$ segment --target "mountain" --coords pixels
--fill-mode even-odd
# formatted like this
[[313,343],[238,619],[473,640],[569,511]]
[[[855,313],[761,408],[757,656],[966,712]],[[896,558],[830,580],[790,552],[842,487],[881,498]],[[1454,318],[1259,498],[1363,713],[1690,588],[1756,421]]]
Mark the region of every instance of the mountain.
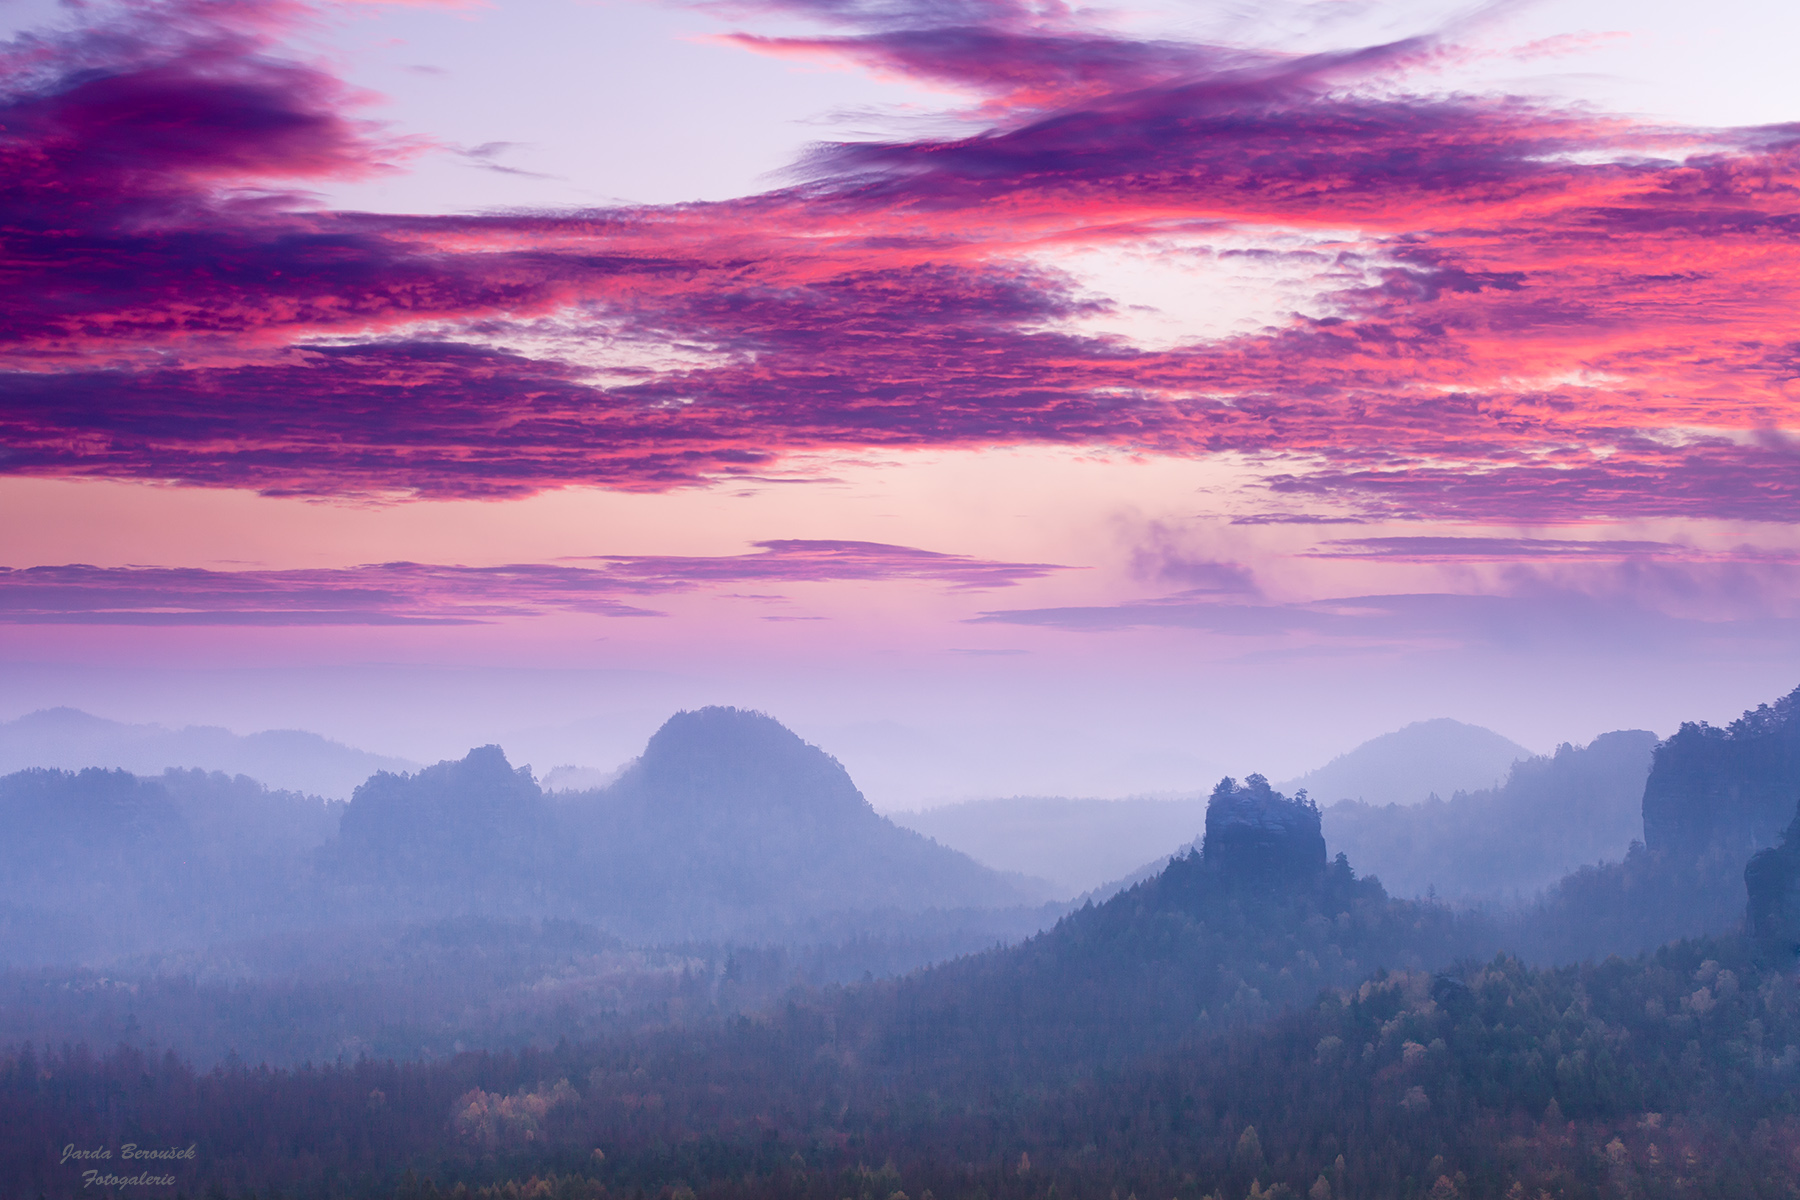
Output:
[[[599,1200],[630,1190],[717,1200],[763,1197],[936,1195],[1040,1200],[1109,1194],[1274,1198],[1785,1195],[1800,1134],[1792,1100],[1800,1077],[1800,1014],[1788,963],[1758,953],[1792,936],[1795,842],[1753,858],[1748,880],[1753,939],[1714,935],[1661,947],[1651,955],[1540,969],[1495,949],[1504,927],[1479,914],[1394,897],[1327,849],[1320,809],[1253,776],[1213,789],[1199,849],[1105,903],[1084,906],[1041,935],[894,979],[818,990],[770,988],[779,1001],[748,1019],[679,1023],[742,970],[696,973],[683,950],[617,962],[623,948],[600,932],[555,921],[503,926],[454,921],[387,946],[403,977],[420,965],[495,978],[497,1010],[564,1008],[579,1038],[550,1039],[551,1026],[518,1023],[519,1040],[500,1052],[458,1053],[465,1005],[423,995],[396,1062],[346,1040],[336,1063],[270,1071],[232,1058],[208,1072],[135,1046],[158,1035],[137,1022],[191,993],[190,1012],[243,1010],[246,992],[178,981],[122,998],[120,980],[91,974],[57,988],[41,976],[0,980],[44,1015],[72,1013],[109,1052],[29,1033],[0,1056],[0,1162],[36,1192],[75,1194],[46,1145],[116,1146],[121,1127],[143,1144],[211,1146],[181,1182],[307,1195],[349,1178],[365,1196],[537,1195]],[[826,757],[755,713],[678,714],[625,775],[612,804],[652,825],[742,813],[740,829],[867,830]],[[406,875],[406,845],[458,848],[547,820],[584,855],[557,805],[494,749],[414,775],[370,781],[353,835]],[[167,825],[121,777],[91,803],[151,830]],[[321,1022],[320,999],[291,988],[253,1000],[347,1033],[343,1007]],[[610,1024],[625,986],[668,1018]],[[92,1021],[101,996],[129,1025]],[[1599,740],[1601,754],[1643,743],[1626,735]],[[1624,865],[1667,862],[1638,845]],[[471,852],[445,874],[484,870]],[[1570,749],[1563,772],[1598,761]],[[448,833],[417,830],[438,816]]]
[[1197,838],[1205,818],[1205,802],[1200,796],[1173,798],[1096,799],[1052,797],[1018,797],[974,800],[917,811],[888,813],[893,822],[932,838],[994,868],[1044,878],[1068,896],[1091,890]]
[[1799,688],[1771,704],[1762,704],[1722,729],[1702,723],[1686,723],[1657,749],[1644,794],[1643,820],[1646,846],[1654,853],[1696,859],[1722,855],[1735,860],[1747,859],[1752,852],[1775,846],[1795,817],[1796,801],[1800,799],[1800,692]]
[[245,776],[172,769],[149,779],[118,769],[28,769],[0,780],[0,962],[90,961],[112,955],[187,947],[296,929],[341,930],[370,923],[427,922],[453,917],[571,920],[644,943],[727,937],[812,945],[876,936],[898,939],[896,945],[981,945],[1040,928],[1056,913],[1041,909],[1049,885],[995,871],[876,814],[837,761],[761,713],[713,707],[672,717],[613,783],[590,791],[547,793],[495,745],[413,772],[376,771],[343,804],[267,787]]
[[[399,995],[413,1012],[373,1054],[347,1036],[374,1006],[359,973],[325,951],[354,1006],[300,988],[254,991],[177,978],[141,990],[115,977],[0,976],[0,1023],[17,1030],[0,1056],[0,1173],[39,1195],[77,1193],[55,1147],[205,1146],[178,1177],[188,1192],[311,1195],[617,1197],[627,1192],[702,1200],[900,1196],[1056,1200],[1114,1194],[1224,1200],[1788,1195],[1799,1141],[1800,1015],[1791,968],[1800,916],[1800,826],[1743,865],[1738,819],[1777,786],[1764,738],[1782,713],[1757,710],[1712,759],[1721,774],[1759,780],[1758,789],[1689,791],[1692,843],[1634,844],[1623,861],[1577,871],[1517,921],[1394,896],[1327,848],[1325,814],[1254,775],[1213,789],[1199,846],[1141,884],[1072,912],[1040,935],[893,979],[814,989],[782,987],[789,964],[711,966],[684,947],[630,961],[604,932],[567,923],[454,921],[383,945],[401,989],[420,967],[493,982],[455,995]],[[718,890],[706,873],[750,870],[768,905],[797,871],[805,888],[861,869],[872,903],[890,896],[879,868],[920,843],[886,836],[834,762],[760,714],[705,709],[675,716],[613,786],[576,797],[549,797],[493,747],[409,776],[378,776],[358,791],[335,853],[372,888],[439,870],[433,888],[565,885],[532,855],[566,855],[601,888],[632,858],[661,853],[625,885],[662,873],[661,903]],[[337,1061],[270,1071],[237,1058],[197,1072],[156,1042],[170,1012],[238,1014],[254,1002],[278,1036],[304,1023],[340,1039]],[[182,815],[128,777],[95,773],[75,795],[66,777],[31,776],[18,819],[111,821],[147,847],[183,851]],[[1507,781],[1544,810],[1645,754],[1646,735],[1628,731],[1517,766]],[[1668,921],[1713,919],[1691,903],[1714,869],[1737,865],[1734,920],[1748,915],[1751,938],[1709,930],[1629,960],[1610,954]],[[1591,961],[1536,968],[1511,952],[1531,920],[1582,930]],[[689,1020],[752,973],[775,1003],[743,1020]],[[483,1006],[518,1039],[497,1052],[461,1053],[461,1032]],[[85,1033],[50,1037],[54,1019]]]
[[1529,750],[1490,730],[1445,718],[1413,723],[1395,732],[1376,737],[1307,774],[1276,786],[1287,793],[1303,789],[1324,805],[1345,798],[1375,804],[1424,802],[1431,795],[1447,796],[1459,791],[1475,791],[1495,787],[1505,778],[1513,761],[1533,756]]
[[1447,899],[1470,900],[1528,897],[1586,864],[1620,860],[1642,831],[1641,804],[1656,737],[1648,731],[1620,731],[1602,735],[1584,748],[1564,743],[1553,755],[1523,758],[1512,764],[1504,785],[1415,804],[1374,805],[1347,799],[1323,809],[1325,840],[1398,895],[1418,896],[1432,889]]
[[407,776],[381,772],[357,789],[343,815],[340,836],[320,853],[328,878],[364,904],[419,917],[463,913],[589,919],[630,937],[660,939],[793,932],[853,914],[918,913],[934,909],[992,909],[1041,902],[1044,888],[1022,878],[1003,875],[876,814],[837,761],[762,713],[716,707],[673,715],[613,783],[587,792],[547,794],[494,745]]
[[337,835],[318,854],[323,882],[348,915],[375,910],[423,920],[453,915],[519,916],[528,915],[575,916],[582,907],[570,890],[580,875],[580,849],[558,828],[548,800],[527,768],[513,769],[498,745],[474,748],[461,760],[441,762],[412,774],[378,772],[356,789],[341,818]]
[[[1604,735],[1586,749],[1563,745],[1553,756],[1535,756],[1491,731],[1443,719],[1415,724],[1371,741],[1280,790],[1307,790],[1318,801],[1344,789],[1421,797],[1401,802],[1338,801],[1321,809],[1323,835],[1333,853],[1345,853],[1361,872],[1378,877],[1394,895],[1417,897],[1433,889],[1442,897],[1467,900],[1517,899],[1550,885],[1586,863],[1621,858],[1640,829],[1639,804],[1655,735],[1639,730]],[[1088,892],[1097,901],[1151,878],[1183,854],[1199,848],[1198,838],[1116,871]],[[1418,780],[1435,779],[1437,784],[1496,768],[1506,783],[1469,792],[1445,789],[1450,799],[1391,781],[1416,768]],[[1171,818],[1186,808],[1169,801]],[[1175,833],[1179,822],[1170,819],[1163,831]]]
[[155,775],[169,768],[196,768],[252,777],[274,788],[338,799],[346,798],[360,782],[376,771],[408,770],[416,766],[406,760],[373,754],[300,730],[274,730],[239,736],[219,727],[191,726],[174,731],[155,724],[125,724],[66,707],[40,710],[0,725],[0,774],[31,768],[57,768],[77,771],[89,767],[121,769],[140,775]]
[[614,900],[644,921],[695,930],[768,929],[770,921],[803,923],[824,913],[1008,907],[1046,899],[1042,884],[994,871],[876,813],[839,762],[762,713],[712,706],[672,716],[613,784],[568,801],[567,819],[610,866]]
[[1581,868],[1556,884],[1519,930],[1518,947],[1533,958],[1554,961],[1653,948],[1678,938],[1734,933],[1747,924],[1763,939],[1765,952],[1782,939],[1791,911],[1800,912],[1788,891],[1795,845],[1783,837],[1800,815],[1800,688],[1773,703],[1760,705],[1723,728],[1688,722],[1655,748],[1642,798],[1643,843],[1633,845],[1622,861]]
[[309,916],[310,899],[302,885],[302,857],[335,833],[339,804],[266,787],[247,777],[174,769],[155,778],[141,778],[121,770],[90,768],[77,772],[36,768],[0,777],[0,825],[9,835],[0,841],[0,962],[62,962],[278,928]]
[[1314,999],[1322,988],[1350,987],[1377,970],[1429,970],[1494,949],[1493,929],[1482,917],[1389,897],[1376,879],[1358,877],[1342,854],[1328,862],[1317,808],[1307,800],[1284,796],[1254,774],[1242,782],[1224,778],[1209,797],[1202,845],[1143,882],[1070,913],[1053,928],[1022,943],[946,963],[870,991],[849,995],[837,1012],[837,1038],[870,1070],[894,1071],[926,1084],[937,1075],[984,1079],[994,1087],[1033,1086],[1110,1067],[1259,1020]]

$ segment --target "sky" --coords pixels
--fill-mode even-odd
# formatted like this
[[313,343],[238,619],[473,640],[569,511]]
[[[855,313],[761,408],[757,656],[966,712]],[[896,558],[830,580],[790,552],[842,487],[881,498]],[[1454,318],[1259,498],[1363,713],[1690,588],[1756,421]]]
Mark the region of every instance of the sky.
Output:
[[842,759],[879,808],[976,795],[1194,792],[1226,772],[1287,777],[1405,722],[1449,715],[1544,750],[1611,730],[1724,720],[1800,685],[1800,80],[1788,62],[1800,15],[1775,3],[1064,3],[1021,0],[470,0],[400,3],[210,0],[61,4],[5,0],[0,55],[0,720],[59,703],[126,720],[305,729],[425,762],[494,740],[533,766],[617,766],[674,709],[721,702],[765,709]]

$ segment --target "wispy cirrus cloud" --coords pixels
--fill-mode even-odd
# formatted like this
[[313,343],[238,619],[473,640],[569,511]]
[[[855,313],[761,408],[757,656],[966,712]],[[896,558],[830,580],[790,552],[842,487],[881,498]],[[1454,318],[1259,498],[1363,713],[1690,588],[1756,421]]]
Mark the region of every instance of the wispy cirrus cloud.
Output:
[[0,570],[0,623],[125,625],[404,626],[468,625],[565,611],[621,618],[662,615],[637,603],[645,597],[743,581],[801,583],[846,580],[910,580],[937,583],[964,590],[1001,588],[1063,569],[1051,564],[1002,562],[870,542],[781,540],[757,543],[757,553],[721,556],[601,556],[590,567],[557,563],[474,567],[398,562],[329,569],[219,571],[201,568],[52,566]]
[[[1308,57],[1253,54],[1097,32],[1064,12],[971,3],[801,6],[847,35],[755,43],[785,53],[829,53],[978,92],[988,127],[969,136],[822,147],[794,186],[722,203],[483,217],[409,217],[315,211],[283,189],[384,168],[406,149],[353,117],[357,95],[324,69],[283,56],[280,10],[180,1],[107,11],[85,30],[15,42],[0,59],[0,216],[8,230],[0,295],[0,472],[149,479],[317,496],[506,496],[578,483],[650,491],[769,471],[791,454],[872,447],[1108,446],[1170,456],[1243,455],[1273,502],[1329,499],[1339,515],[1549,524],[1613,517],[1800,518],[1790,429],[1800,425],[1800,127],[1687,131],[1501,97],[1405,95],[1390,84],[1396,67],[1438,51],[1429,38]],[[1224,228],[1310,232],[1324,242],[1317,311],[1256,333],[1160,348],[1079,332],[1080,318],[1128,301],[1095,294],[1054,268],[1055,252]],[[608,339],[682,351],[606,364]],[[535,331],[548,319],[564,332],[553,347]]]

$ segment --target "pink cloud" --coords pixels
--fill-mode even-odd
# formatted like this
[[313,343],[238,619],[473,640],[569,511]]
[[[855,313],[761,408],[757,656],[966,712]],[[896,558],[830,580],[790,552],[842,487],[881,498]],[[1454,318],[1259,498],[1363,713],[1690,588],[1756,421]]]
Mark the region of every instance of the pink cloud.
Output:
[[[303,495],[508,496],[577,483],[650,491],[769,471],[793,453],[878,447],[1110,446],[1164,455],[1246,455],[1274,501],[1334,500],[1340,515],[1566,523],[1609,515],[1800,519],[1790,428],[1800,399],[1800,128],[1677,131],[1505,98],[1401,96],[1374,86],[1394,64],[1436,52],[1430,39],[1307,57],[1260,56],[1096,33],[1065,13],[960,3],[803,5],[850,35],[760,46],[841,55],[988,95],[993,127],[972,137],[829,146],[807,163],[805,183],[731,202],[529,216],[403,217],[316,212],[269,189],[381,168],[395,149],[351,116],[356,96],[322,69],[281,58],[273,29],[232,7],[185,3],[148,8],[112,27],[13,45],[0,62],[0,212],[7,230],[0,295],[0,431],[7,473],[157,479]],[[1160,351],[1076,331],[1108,303],[1046,265],[1042,253],[1218,227],[1368,231],[1319,267],[1327,318],[1294,318],[1269,331]],[[634,362],[603,372],[566,346],[618,336],[693,351],[662,366]]]
[[842,580],[916,580],[969,590],[1005,587],[1062,569],[1050,564],[1001,562],[870,542],[783,540],[758,543],[757,553],[719,557],[607,556],[594,561],[605,565],[519,564],[496,567],[466,567],[399,562],[330,569],[220,571],[194,568],[55,566],[0,570],[0,623],[29,624],[310,626],[327,625],[462,625],[562,611],[628,618],[661,615],[632,602],[636,598],[743,581],[800,583]]
[[1070,568],[1044,563],[1010,563],[865,541],[784,539],[757,542],[758,554],[714,557],[676,556],[603,556],[611,575],[657,589],[722,582],[767,581],[799,582],[837,580],[919,580],[943,583],[959,590],[989,589],[1010,586]]

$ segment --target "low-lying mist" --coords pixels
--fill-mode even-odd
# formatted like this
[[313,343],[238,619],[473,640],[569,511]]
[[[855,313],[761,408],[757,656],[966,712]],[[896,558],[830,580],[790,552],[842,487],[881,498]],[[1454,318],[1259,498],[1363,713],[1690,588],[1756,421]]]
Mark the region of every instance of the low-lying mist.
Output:
[[[418,1058],[719,1023],[809,991],[888,978],[1028,939],[1194,855],[1223,792],[1119,801],[1049,797],[971,802],[882,818],[837,761],[762,714],[716,707],[677,714],[627,766],[598,780],[567,774],[550,790],[492,745],[418,771],[375,770],[340,802],[218,771],[31,768],[0,778],[0,812],[15,835],[0,847],[0,1041],[150,1042],[203,1064],[230,1057],[281,1064],[372,1057]],[[1768,817],[1743,841],[1696,840],[1663,817],[1643,845],[1645,803],[1678,813],[1695,754],[1727,757],[1740,740],[1626,731],[1512,761],[1497,786],[1398,804],[1425,780],[1478,777],[1515,746],[1472,726],[1428,721],[1341,757],[1309,779],[1358,798],[1301,797],[1326,846],[1375,896],[1421,900],[1446,923],[1443,943],[1418,964],[1508,949],[1541,963],[1644,950],[1675,936],[1726,931],[1742,916],[1741,858],[1776,841],[1782,825]],[[93,730],[65,713],[26,727]],[[324,757],[341,769],[344,749],[318,742]],[[1757,737],[1789,737],[1779,721]]]

